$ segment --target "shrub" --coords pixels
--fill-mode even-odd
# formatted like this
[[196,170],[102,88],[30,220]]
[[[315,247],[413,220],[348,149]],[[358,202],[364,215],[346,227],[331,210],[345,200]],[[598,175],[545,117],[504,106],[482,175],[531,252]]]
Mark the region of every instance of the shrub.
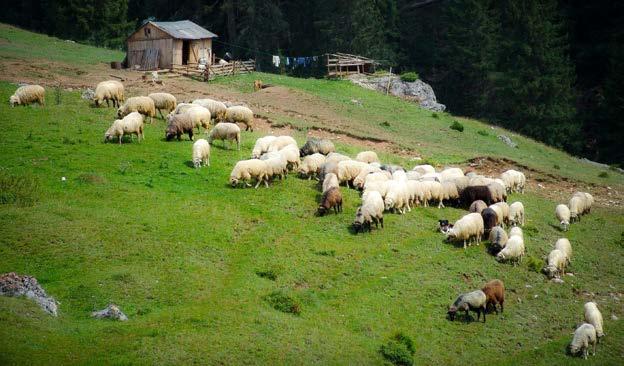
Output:
[[535,272],[540,273],[542,268],[544,267],[544,261],[540,259],[533,256],[528,256],[527,261],[527,266],[531,271]]
[[276,290],[265,297],[265,300],[276,310],[287,313],[291,313],[297,315],[301,314],[301,306],[298,301],[297,301],[287,294],[280,290]]
[[320,250],[322,251],[317,251],[314,253],[320,256],[326,256],[335,257],[336,251],[334,250]]
[[439,119],[439,114],[435,112],[434,111],[431,115],[432,118]]
[[405,82],[413,82],[417,80],[419,80],[419,74],[415,72],[405,72],[400,75],[400,79]]
[[553,168],[557,170],[560,170],[560,166],[556,164],[552,166],[554,167]]
[[610,175],[606,172],[602,172],[598,174],[598,177],[603,178],[608,178],[609,176]]
[[485,130],[479,130],[477,133],[482,136],[489,136],[489,133]]
[[414,361],[415,348],[413,342],[410,337],[403,334],[404,333],[399,332],[392,337],[386,344],[381,346],[380,352],[385,359],[396,365],[412,365]]
[[259,270],[255,272],[259,277],[268,279],[274,281],[277,279],[277,274],[272,270],[265,270],[263,271]]
[[464,127],[462,124],[455,120],[451,126],[450,125],[450,129],[455,130],[463,133]]
[[386,121],[383,122],[382,123],[381,121],[380,126],[385,127],[390,127],[390,123]]
[[37,179],[28,175],[16,175],[10,174],[4,170],[0,170],[0,204],[15,204],[19,206],[32,206],[38,199],[39,183]]

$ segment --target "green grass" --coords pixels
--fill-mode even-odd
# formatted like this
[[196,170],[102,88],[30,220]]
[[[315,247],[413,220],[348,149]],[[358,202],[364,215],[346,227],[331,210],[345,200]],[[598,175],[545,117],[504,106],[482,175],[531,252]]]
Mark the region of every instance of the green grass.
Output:
[[[624,308],[608,294],[622,289],[623,211],[599,207],[564,234],[558,230],[551,202],[531,194],[511,195],[510,200],[522,200],[527,210],[526,243],[528,254],[541,259],[559,236],[567,235],[574,247],[573,276],[557,286],[529,269],[526,263],[518,267],[499,264],[481,246],[462,249],[446,243],[435,229],[439,218],[455,220],[465,213],[458,209],[417,208],[405,216],[386,214],[386,229],[355,237],[348,229],[359,201],[358,193],[343,188],[344,211],[341,215],[314,216],[319,194],[314,182],[291,177],[266,189],[230,189],[226,180],[235,161],[249,156],[256,134],[244,133],[241,152],[213,147],[210,167],[197,170],[190,167],[191,142],[163,142],[164,122],[147,125],[144,143],[102,144],[103,134],[114,118],[114,109],[93,109],[74,92],[64,92],[61,105],[9,108],[7,103],[0,104],[0,169],[14,177],[27,176],[38,181],[38,199],[31,206],[0,204],[0,273],[11,271],[36,276],[49,294],[61,302],[58,319],[47,316],[28,300],[0,297],[0,364],[382,364],[385,358],[379,351],[399,330],[413,341],[416,364],[622,364],[624,323],[610,320],[612,313],[622,316]],[[504,315],[490,315],[486,324],[446,320],[446,308],[459,293],[477,288],[492,277],[504,280],[508,291]],[[582,319],[584,291],[599,294],[598,302],[605,319],[606,338],[588,363],[563,354],[576,323]],[[131,318],[125,323],[91,320],[89,313],[114,302]],[[6,101],[16,86],[0,82],[0,100]],[[342,83],[300,80],[298,85],[317,84],[329,89]],[[339,149],[353,155],[358,148],[339,144]],[[467,128],[462,135],[475,130],[473,121],[462,122]],[[448,117],[441,116],[441,128],[448,130]],[[299,305],[299,315],[282,311]],[[402,159],[382,153],[383,160],[398,161]],[[564,170],[570,159],[558,162]]]

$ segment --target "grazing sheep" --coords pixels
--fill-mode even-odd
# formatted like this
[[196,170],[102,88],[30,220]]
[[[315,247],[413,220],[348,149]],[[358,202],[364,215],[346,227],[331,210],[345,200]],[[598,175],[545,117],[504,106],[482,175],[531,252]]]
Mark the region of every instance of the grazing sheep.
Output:
[[484,209],[488,207],[486,203],[484,201],[480,200],[473,201],[469,208],[469,212],[474,213],[478,213],[480,214]]
[[493,204],[488,207],[489,208],[491,209],[496,213],[497,217],[497,224],[498,224],[503,227],[504,227],[504,211],[502,207],[494,204]]
[[[370,174],[382,172],[379,168],[372,166],[369,163],[366,168],[361,170],[359,174],[353,179],[353,184],[354,188],[359,189],[363,189],[364,184],[367,180]],[[388,173],[386,172],[384,171],[384,173]]]
[[242,106],[232,106],[221,112],[217,115],[216,120],[220,122],[242,123],[246,126],[245,131],[250,130],[253,132],[253,125],[254,119],[253,112],[249,108]]
[[509,225],[509,220],[510,210],[509,205],[505,202],[498,202],[494,204],[491,206],[495,206],[500,207],[502,214],[502,218],[503,222],[505,225]]
[[566,256],[561,250],[555,249],[549,253],[546,266],[543,268],[543,272],[550,278],[558,277],[565,274],[566,260]]
[[267,153],[271,143],[278,137],[275,136],[269,135],[257,139],[253,149],[252,150],[251,158],[257,159],[258,157],[259,159],[262,154]]
[[496,307],[497,304],[500,305],[501,314],[504,310],[505,289],[504,284],[501,280],[495,279],[486,283],[482,289],[486,296],[486,310],[491,304],[498,315],[498,311]]
[[583,199],[577,196],[573,196],[569,201],[568,205],[570,213],[570,218],[571,222],[580,221],[582,213],[584,208],[584,204]]
[[379,193],[380,193],[381,197],[385,199],[386,195],[387,195],[389,183],[391,181],[387,180],[389,181],[374,181],[365,183],[363,191],[365,193],[369,191],[375,191]]
[[[392,180],[401,181],[408,181],[406,173],[404,170],[397,170],[392,173],[391,174]],[[380,171],[382,170],[379,167]]]
[[401,170],[405,171],[406,170],[402,167],[397,165],[386,164],[384,164],[379,166],[379,168],[382,170],[387,171],[391,174],[399,170]]
[[176,107],[170,114],[180,114],[184,113],[190,108],[198,106],[196,104],[186,103],[178,103]]
[[424,182],[417,181],[413,180],[409,180],[406,182],[409,196],[409,201],[410,207],[414,207],[414,206],[422,204],[425,200],[425,191]]
[[442,184],[437,181],[422,181],[423,194],[424,192],[423,202],[425,207],[429,206],[430,203],[437,202],[439,208],[443,207],[443,191]]
[[572,252],[572,248],[570,242],[567,238],[561,238],[556,241],[554,248],[555,249],[559,250],[565,254],[566,259],[566,263],[569,264],[571,261]]
[[33,103],[37,103],[42,106],[45,106],[45,89],[38,85],[26,85],[18,88],[13,95],[10,96],[9,100],[11,108],[17,105],[28,105]]
[[556,216],[559,221],[561,226],[562,226],[564,231],[567,231],[569,227],[571,215],[570,210],[567,205],[563,204],[560,204],[556,206],[555,212]]
[[423,176],[421,174],[415,171],[411,170],[409,171],[407,171],[406,174],[408,180],[421,180],[419,179]]
[[507,234],[503,228],[499,226],[494,226],[491,230],[489,234],[489,240],[491,244],[491,252],[496,255],[501,250],[505,247],[508,240]]
[[496,260],[500,262],[505,261],[510,261],[515,265],[521,262],[523,257],[525,253],[525,249],[524,242],[522,237],[517,235],[511,235],[507,241],[505,247],[496,255]]
[[172,140],[175,136],[180,142],[182,134],[187,133],[191,142],[193,139],[193,130],[195,126],[195,122],[194,121],[189,114],[183,113],[185,114],[176,114],[178,115],[170,114],[168,117],[168,125],[165,132],[165,137],[167,141]]
[[499,221],[499,219],[496,211],[490,206],[482,211],[481,214],[484,224],[484,232],[486,235],[490,233],[490,230],[494,227],[498,225]]
[[597,304],[594,302],[587,302],[584,306],[584,314],[585,322],[594,326],[596,333],[598,343],[601,338],[605,335],[603,331],[603,318],[601,313],[597,307]]
[[468,318],[469,310],[477,313],[477,322],[482,314],[483,314],[483,322],[486,323],[486,317],[485,315],[486,311],[487,297],[485,293],[481,290],[477,290],[472,292],[460,295],[450,307],[449,305],[448,313],[450,320],[453,321],[458,311],[465,311],[466,320]]
[[236,142],[237,146],[237,150],[240,150],[241,134],[240,128],[236,124],[230,123],[217,123],[214,127],[210,132],[208,137],[208,141],[211,145],[215,140],[221,140],[225,145],[225,141]]
[[479,175],[474,175],[476,176],[471,176],[469,179],[469,186],[486,186],[489,184],[494,182],[493,179]]
[[425,181],[434,181],[441,182],[441,178],[440,173],[435,172],[433,173],[427,173],[421,176],[420,180]]
[[487,204],[488,206],[497,201],[492,197],[492,193],[488,187],[484,185],[480,185],[478,186],[469,186],[464,189],[461,194],[460,199],[463,204],[467,204],[479,200],[481,200]]
[[365,191],[362,196],[362,205],[358,207],[353,225],[356,234],[360,231],[364,232],[367,228],[370,233],[371,229],[371,225],[374,221],[377,229],[380,222],[383,229],[384,227],[383,218],[384,202],[379,192],[373,191]]
[[[459,200],[459,192],[456,184],[452,181],[444,181],[441,183],[442,191],[442,197],[443,201],[446,201],[448,205],[456,205]],[[441,205],[444,207],[444,204]]]
[[342,211],[342,196],[339,187],[333,187],[323,192],[320,204],[317,211],[317,215],[322,216],[328,212],[333,208],[335,213],[337,214]]
[[422,175],[424,175],[428,173],[435,173],[435,168],[432,166],[427,164],[425,165],[419,165],[415,166],[412,170],[417,172],[421,174]]
[[295,139],[290,136],[277,136],[273,141],[269,143],[269,148],[268,146],[267,152],[273,152],[278,151],[284,148],[289,145],[292,145],[298,148]]
[[253,178],[257,181],[255,188],[257,189],[259,185],[263,182],[268,189],[268,167],[265,161],[257,159],[250,159],[237,162],[230,175],[229,181],[232,187],[236,187],[240,183],[244,183],[248,187],[252,186],[247,182]]
[[187,109],[183,114],[189,116],[193,122],[199,133],[201,126],[206,130],[210,127],[211,118],[210,111],[207,109],[198,105]]
[[507,192],[506,194],[505,186],[500,184],[496,182],[490,182],[487,186],[490,191],[494,203],[506,201],[507,197]]
[[125,102],[122,106],[118,108],[117,112],[118,118],[122,118],[132,112],[137,112],[142,114],[146,117],[150,117],[150,123],[156,115],[156,111],[154,102],[151,98],[144,96],[137,97],[132,97],[125,101]]
[[152,99],[155,107],[158,111],[164,120],[164,116],[163,111],[167,114],[171,113],[175,109],[177,105],[177,101],[175,97],[171,94],[167,93],[152,93],[147,96]]
[[114,121],[111,127],[106,131],[105,136],[105,141],[108,141],[115,137],[117,137],[120,145],[122,142],[122,137],[125,135],[131,135],[136,134],[139,142],[140,142],[141,138],[144,140],[143,130],[144,124],[144,116],[136,112],[132,112],[126,116],[122,119],[118,119]]
[[509,236],[509,237],[514,236],[518,236],[522,238],[523,238],[523,232],[521,228],[519,227],[513,227],[510,229]]
[[322,191],[324,192],[334,187],[339,187],[338,179],[335,173],[328,173],[325,177],[323,181],[322,187]]
[[375,162],[379,163],[380,161],[375,151],[362,151],[356,155],[355,160],[367,163],[371,163]]
[[592,345],[593,347],[593,354],[595,357],[596,349],[597,337],[597,333],[595,327],[591,324],[583,323],[575,330],[574,334],[573,339],[569,347],[569,350],[572,355],[577,355],[580,353],[584,359],[587,359],[589,346]]
[[313,153],[315,154],[305,156],[299,168],[299,174],[304,177],[308,177],[309,180],[313,177],[318,179],[318,175],[321,167],[325,162],[326,157],[322,154],[318,153]]
[[192,153],[192,160],[195,168],[199,168],[203,165],[206,166],[210,166],[209,158],[210,160],[210,145],[208,141],[204,139],[199,139],[193,144]]
[[192,104],[201,106],[209,110],[213,119],[217,119],[217,115],[221,114],[225,112],[227,108],[225,104],[219,101],[214,100],[206,98],[207,99],[198,99],[193,101]]
[[298,147],[293,145],[288,145],[282,149],[277,152],[287,161],[289,170],[297,170],[301,162],[300,159]]
[[346,183],[346,186],[349,187],[349,182],[354,180],[360,173],[360,172],[368,167],[367,163],[351,160],[346,160],[338,162],[338,172],[337,176],[340,183]]
[[523,204],[520,202],[513,202],[509,207],[509,221],[510,225],[516,226],[521,225],[519,226],[524,226],[525,222],[525,213]]
[[259,159],[265,161],[268,166],[268,174],[270,178],[279,177],[280,180],[285,179],[288,172],[288,162],[280,152],[271,152],[263,154]]
[[308,138],[308,139],[304,145],[300,150],[300,156],[302,157],[313,154],[318,153],[325,155],[335,152],[335,147],[332,141],[325,139],[312,138]]
[[405,210],[411,211],[409,204],[409,195],[406,181],[396,180],[389,180],[388,183],[388,188],[384,200],[386,210],[396,209],[401,214],[405,214]]
[[515,170],[509,170],[502,173],[500,177],[503,181],[508,193],[516,192],[523,193],[526,182],[526,178],[523,173]]
[[345,155],[339,153],[333,152],[329,154],[328,153],[326,160],[327,163],[331,163],[332,162],[337,164],[338,163],[342,161],[349,160],[351,160],[351,158]]
[[478,245],[484,232],[484,224],[482,216],[476,213],[470,213],[456,221],[454,225],[446,232],[447,240],[463,241],[464,250],[466,247],[466,243],[474,239]]
[[443,181],[447,181],[462,177],[464,177],[464,175],[463,171],[459,168],[447,168],[440,172],[440,180]]
[[124,101],[124,87],[122,83],[118,81],[114,80],[109,80],[98,83],[93,98],[94,103],[96,107],[99,107],[105,100],[107,104],[107,107],[110,106],[109,101],[113,101],[113,107],[119,108],[120,103]]
[[328,174],[332,173],[336,175],[337,177],[338,173],[338,164],[335,162],[328,162],[326,158],[325,163],[321,165],[318,176],[319,180],[320,181],[324,181],[324,180],[327,175]]

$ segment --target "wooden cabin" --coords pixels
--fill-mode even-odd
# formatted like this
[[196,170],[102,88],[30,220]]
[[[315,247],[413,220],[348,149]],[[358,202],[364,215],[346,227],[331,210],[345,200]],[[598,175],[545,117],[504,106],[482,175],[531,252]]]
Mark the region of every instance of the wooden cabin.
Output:
[[148,21],[139,28],[127,38],[127,66],[134,69],[146,70],[167,69],[171,68],[175,65],[186,65],[199,63],[200,59],[205,59],[208,64],[212,64],[214,60],[212,49],[212,39],[218,36],[189,20],[178,21],[166,22]]

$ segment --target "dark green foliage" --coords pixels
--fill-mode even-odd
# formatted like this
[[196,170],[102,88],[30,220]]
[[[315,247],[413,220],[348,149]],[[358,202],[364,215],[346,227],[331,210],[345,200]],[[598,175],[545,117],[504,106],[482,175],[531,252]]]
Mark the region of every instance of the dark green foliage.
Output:
[[381,121],[380,126],[385,127],[390,127],[390,123],[386,121],[383,122],[382,123]]
[[400,332],[392,337],[387,343],[381,346],[380,351],[384,358],[396,365],[406,366],[414,364],[414,358],[415,350],[413,342],[410,337]]
[[26,175],[17,175],[8,173],[6,170],[0,170],[0,204],[15,204],[19,206],[31,206],[38,200],[39,186],[39,182],[33,177]]
[[540,273],[542,269],[544,266],[544,261],[540,259],[533,256],[528,256],[526,261],[528,269],[534,272]]
[[489,133],[485,130],[480,130],[476,132],[478,133],[478,134],[482,136],[489,136]]
[[432,118],[439,119],[439,114],[435,112],[434,111],[431,115]]
[[598,174],[598,177],[603,178],[608,178],[609,176],[610,175],[606,172],[602,172]]
[[418,73],[414,72],[405,72],[400,75],[400,79],[405,82],[413,82],[420,79],[418,78],[420,78]]
[[560,166],[556,164],[552,166],[554,167],[552,168],[559,170],[560,170]]
[[455,120],[454,120],[452,125],[448,127],[453,130],[455,130],[461,132],[463,132],[464,128],[464,126],[459,122]]
[[326,256],[335,257],[336,251],[334,250],[323,250],[319,251],[316,251],[315,254],[322,256]]
[[279,311],[287,313],[291,313],[298,316],[301,312],[301,304],[292,297],[285,293],[281,290],[277,290],[265,296],[265,300],[275,309]]
[[256,271],[256,273],[259,277],[268,279],[274,281],[277,279],[277,274],[275,271],[271,270],[260,270]]

